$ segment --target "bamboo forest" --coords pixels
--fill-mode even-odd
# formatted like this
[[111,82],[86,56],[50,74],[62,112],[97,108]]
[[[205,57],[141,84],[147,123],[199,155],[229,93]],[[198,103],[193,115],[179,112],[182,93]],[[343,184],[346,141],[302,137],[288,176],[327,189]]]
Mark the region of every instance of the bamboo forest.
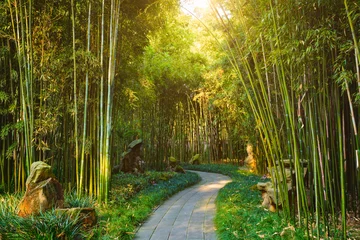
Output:
[[[204,232],[203,239],[360,239],[360,138],[357,133],[360,129],[360,2],[355,0],[47,0],[0,0],[0,239],[150,239],[140,237],[141,226],[157,207],[176,192],[201,183],[198,171],[227,175],[233,181],[220,190],[216,201],[215,226],[217,238],[208,238]],[[90,207],[96,209],[97,223],[89,227],[84,227],[54,210],[27,218],[18,205],[21,198],[36,187],[30,178],[37,166],[51,170],[48,176],[54,181],[56,190],[61,187],[61,206]],[[151,239],[173,239],[173,229],[167,238],[157,238],[155,230]],[[190,229],[181,239],[192,239]],[[156,202],[152,194],[163,194]],[[41,173],[35,176],[42,181],[46,179]],[[271,186],[271,190],[263,191],[264,187]]]

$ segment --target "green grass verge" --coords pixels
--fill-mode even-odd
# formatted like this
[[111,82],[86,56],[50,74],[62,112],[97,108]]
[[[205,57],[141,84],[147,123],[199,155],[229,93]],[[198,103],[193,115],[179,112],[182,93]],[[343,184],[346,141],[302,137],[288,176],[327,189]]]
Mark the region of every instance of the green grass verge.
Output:
[[[72,218],[70,216],[57,214],[53,211],[48,211],[37,216],[31,216],[26,218],[18,217],[16,214],[16,208],[20,201],[24,193],[19,193],[17,194],[6,194],[0,195],[0,239],[6,240],[7,239],[11,240],[15,239],[28,240],[38,239],[38,240],[61,239],[84,239],[89,233],[84,231],[78,221],[78,217]],[[65,203],[70,207],[93,207],[95,200],[90,197],[77,198],[74,193],[65,194]]]
[[[196,174],[192,173],[181,174],[177,173],[162,173],[150,172],[142,178],[136,176],[123,174],[116,176],[113,182],[112,195],[112,203],[104,208],[100,208],[99,214],[100,218],[100,225],[95,236],[101,236],[101,239],[132,239],[138,226],[146,219],[156,206],[172,195],[179,191],[200,181],[200,177]],[[125,184],[130,182],[132,184]]]
[[23,240],[32,239],[41,239],[45,240],[52,239],[133,239],[135,231],[139,224],[145,220],[157,205],[175,193],[183,189],[200,181],[200,177],[196,174],[192,173],[181,174],[172,172],[147,172],[144,174],[136,176],[131,174],[118,174],[113,176],[110,204],[106,206],[98,206],[93,198],[86,196],[79,198],[73,193],[65,194],[65,203],[70,207],[95,207],[98,215],[98,224],[96,228],[84,230],[77,220],[64,215],[60,216],[54,213],[54,211],[48,211],[38,216],[33,216],[26,218],[21,218],[16,215],[16,208],[23,194],[0,194],[0,239],[19,239]]
[[217,230],[218,239],[222,240],[243,239],[307,239],[304,236],[304,230],[300,229],[296,229],[288,223],[281,213],[273,213],[268,211],[261,206],[262,200],[260,192],[254,187],[260,180],[261,176],[255,175],[248,172],[239,170],[237,166],[229,165],[206,164],[202,165],[183,165],[187,169],[225,174],[232,178],[232,182],[228,184],[220,190],[216,201],[217,211],[215,219]]

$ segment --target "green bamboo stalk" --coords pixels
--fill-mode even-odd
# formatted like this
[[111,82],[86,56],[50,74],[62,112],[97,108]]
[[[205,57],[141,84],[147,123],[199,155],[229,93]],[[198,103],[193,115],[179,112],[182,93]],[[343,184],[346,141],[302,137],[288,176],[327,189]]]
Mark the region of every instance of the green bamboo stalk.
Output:
[[104,33],[105,29],[104,25],[105,9],[105,0],[103,0],[102,3],[101,27],[101,33],[100,54],[101,75],[100,86],[100,101],[99,103],[100,107],[100,111],[99,113],[100,117],[99,136],[99,168],[98,179],[99,177],[98,184],[98,198],[100,202],[104,199],[103,172],[103,158],[104,160],[103,146],[104,140],[103,142],[104,136],[104,109],[103,111],[104,103],[104,76],[105,72],[104,65]]
[[[32,142],[32,129],[33,131],[32,122],[32,117],[31,113],[33,107],[31,103],[30,96],[31,92],[30,87],[31,82],[30,75],[28,68],[29,63],[28,62],[27,55],[28,47],[27,43],[27,39],[28,33],[27,35],[28,27],[24,25],[24,21],[27,22],[27,18],[26,13],[24,17],[24,12],[23,5],[21,0],[19,0],[20,24],[20,32],[21,32],[19,37],[20,39],[21,53],[20,57],[22,58],[22,65],[19,66],[23,72],[24,80],[23,84],[25,85],[22,96],[23,98],[23,110],[25,113],[24,118],[25,132],[26,130],[25,136],[27,144],[26,153],[26,171],[28,175],[30,172],[30,167],[32,160],[32,149],[33,151]],[[26,117],[26,122],[25,120]]]
[[[85,95],[84,110],[83,123],[83,127],[82,148],[81,156],[80,177],[80,187],[79,185],[80,190],[79,194],[81,197],[81,193],[83,190],[83,185],[84,171],[85,153],[86,139],[87,119],[87,108],[88,102],[89,82],[89,68],[88,66],[86,72]],[[88,13],[88,20],[87,41],[87,52],[89,55],[90,51],[90,40],[91,20],[91,2],[89,2]]]
[[109,52],[109,67],[108,72],[107,95],[107,99],[106,122],[106,127],[104,147],[105,151],[105,158],[103,163],[104,183],[103,183],[105,187],[104,192],[105,196],[104,200],[107,205],[110,180],[110,172],[111,162],[110,164],[111,150],[110,143],[112,123],[112,117],[113,95],[113,90],[115,73],[116,59],[116,52],[118,33],[120,14],[120,1],[116,1],[112,0],[111,4],[110,31],[109,37],[110,41]]
[[346,200],[345,189],[346,189],[345,185],[344,164],[344,155],[345,153],[343,147],[343,136],[341,120],[341,116],[343,116],[343,112],[341,115],[339,100],[336,104],[337,120],[336,118],[337,122],[338,142],[339,146],[338,148],[339,152],[339,164],[340,180],[341,200],[341,209],[342,225],[343,239],[346,239]]
[[317,233],[316,235],[317,239],[320,239],[320,206],[319,202],[320,202],[319,198],[319,194],[318,174],[318,164],[319,158],[318,160],[316,152],[317,148],[316,143],[316,138],[314,122],[315,121],[313,117],[313,110],[311,106],[311,103],[309,101],[308,105],[309,113],[309,117],[311,136],[311,146],[313,153],[312,166],[313,164],[314,170],[314,177],[313,182],[314,180],[315,196],[315,207],[316,229]]
[[[26,71],[31,63],[26,61],[28,59],[25,53],[32,47],[28,43],[25,33],[29,29],[29,24],[26,25],[27,29],[25,29],[24,20],[23,11],[23,6],[21,2],[14,1],[14,10],[10,1],[8,0],[8,5],[10,14],[11,24],[13,32],[13,37],[17,53],[17,58],[19,69],[20,89],[21,115],[23,123],[24,129],[23,133],[25,138],[24,145],[19,145],[23,148],[25,148],[25,161],[20,160],[20,162],[26,165],[25,171],[17,171],[21,168],[20,164],[18,168],[14,168],[15,187],[15,191],[26,188],[22,181],[16,181],[21,179],[26,177],[25,176],[17,175],[17,172],[20,174],[28,174],[30,170],[30,165],[32,161],[33,157],[33,146],[32,142],[33,130],[33,124],[31,112],[33,108],[32,102],[30,100],[30,90],[29,85],[31,80],[30,78],[32,75],[30,71]],[[31,13],[31,3],[29,10]]]
[[77,95],[77,81],[76,60],[76,47],[75,40],[76,42],[75,33],[75,5],[74,0],[71,0],[71,8],[72,30],[72,34],[73,66],[73,86],[74,90],[73,94],[74,100],[74,130],[75,152],[75,159],[76,177],[77,193],[80,197],[80,187],[79,166],[79,153],[78,132],[78,116]]

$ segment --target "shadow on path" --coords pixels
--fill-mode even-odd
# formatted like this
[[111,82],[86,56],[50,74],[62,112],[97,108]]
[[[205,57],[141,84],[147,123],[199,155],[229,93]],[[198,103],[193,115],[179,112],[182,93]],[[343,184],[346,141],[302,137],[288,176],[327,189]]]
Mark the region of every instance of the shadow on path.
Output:
[[216,212],[215,200],[219,190],[232,180],[228,177],[220,174],[194,171],[191,171],[200,175],[202,179],[199,183],[176,194],[170,198],[155,210],[149,218],[140,228],[135,236],[135,240],[216,240],[216,234],[213,220]]

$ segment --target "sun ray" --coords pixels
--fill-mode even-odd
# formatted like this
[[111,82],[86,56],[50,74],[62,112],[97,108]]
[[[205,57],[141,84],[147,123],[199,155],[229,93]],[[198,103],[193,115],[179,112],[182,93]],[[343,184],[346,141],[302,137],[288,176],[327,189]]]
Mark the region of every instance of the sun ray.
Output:
[[185,13],[189,13],[193,14],[197,11],[195,10],[204,10],[208,8],[209,8],[209,0],[181,0],[181,4],[182,8],[183,9]]

